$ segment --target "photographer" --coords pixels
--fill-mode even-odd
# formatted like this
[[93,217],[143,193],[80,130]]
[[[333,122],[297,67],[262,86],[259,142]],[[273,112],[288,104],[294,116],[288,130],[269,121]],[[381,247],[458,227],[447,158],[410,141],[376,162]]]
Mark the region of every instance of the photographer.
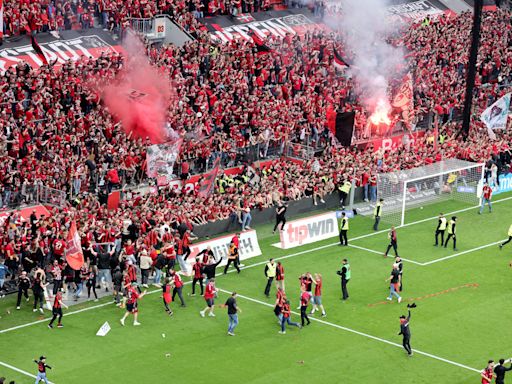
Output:
[[407,306],[408,310],[408,314],[407,317],[404,315],[400,316],[400,332],[397,334],[403,336],[403,346],[407,353],[409,357],[413,355],[413,353],[412,349],[410,345],[410,337],[411,337],[409,325],[410,320],[411,316],[411,312],[410,309],[416,307],[416,304],[412,303],[414,304],[408,305]]

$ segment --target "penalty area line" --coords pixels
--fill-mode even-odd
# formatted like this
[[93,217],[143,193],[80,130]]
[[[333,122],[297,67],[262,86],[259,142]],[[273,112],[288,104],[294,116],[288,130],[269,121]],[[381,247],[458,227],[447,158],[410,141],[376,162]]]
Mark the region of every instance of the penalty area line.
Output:
[[[341,330],[367,338],[376,341],[402,349],[403,345],[385,339],[362,332],[321,319],[310,317],[310,320]],[[481,370],[473,368],[463,364],[432,354],[415,349],[413,349],[414,353],[433,359],[477,373],[481,372]],[[243,299],[268,307],[273,308],[274,305],[237,293],[237,296]],[[228,294],[233,293],[218,287],[217,288],[222,292]],[[290,311],[294,314],[300,316],[300,314],[294,311]]]

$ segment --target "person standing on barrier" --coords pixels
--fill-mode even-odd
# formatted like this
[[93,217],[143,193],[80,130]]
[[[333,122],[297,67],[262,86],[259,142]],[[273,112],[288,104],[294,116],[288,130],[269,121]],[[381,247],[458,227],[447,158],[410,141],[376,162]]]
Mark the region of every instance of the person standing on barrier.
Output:
[[348,239],[347,235],[349,228],[349,220],[346,216],[346,212],[342,212],[341,224],[339,236],[340,240],[340,246],[348,246]]
[[281,227],[280,231],[283,231],[285,226],[286,222],[285,214],[287,209],[287,204],[286,202],[284,203],[280,203],[278,207],[276,209],[276,223],[275,225],[272,233],[274,234],[280,223]]

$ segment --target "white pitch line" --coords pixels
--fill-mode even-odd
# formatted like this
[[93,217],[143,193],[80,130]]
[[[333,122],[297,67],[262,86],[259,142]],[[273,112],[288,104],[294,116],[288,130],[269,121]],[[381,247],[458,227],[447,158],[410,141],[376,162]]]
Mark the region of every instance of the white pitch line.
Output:
[[[399,348],[403,348],[403,346],[397,343],[362,332],[327,321],[318,318],[310,317],[310,320],[318,322],[322,324],[330,326],[338,329],[374,340],[383,343],[394,346]],[[412,349],[415,353],[462,368],[475,372],[480,372],[482,371],[456,362],[455,362],[432,354],[415,349]],[[237,296],[246,300],[263,305],[269,307],[273,308],[274,305],[246,296],[237,293]],[[218,290],[227,294],[231,294],[232,292],[219,288]],[[290,311],[294,314],[300,316],[300,314],[294,311]]]
[[[34,379],[38,377],[37,376],[13,366],[4,362],[0,361],[0,365],[17,372],[29,377],[30,377]],[[54,384],[53,382],[49,381],[47,383]]]
[[[385,253],[381,252],[367,248],[358,246],[351,244],[349,244],[349,247],[351,247],[365,251],[377,254],[383,256],[384,254]],[[415,264],[421,266],[423,266],[423,263],[408,259],[404,258],[401,258],[401,260]],[[389,255],[385,256],[393,258],[393,256]]]
[[497,245],[508,239],[504,239],[499,241],[484,245],[471,249],[464,251],[451,255],[437,259],[428,262],[422,263],[422,266],[425,266],[433,264],[442,261],[457,257],[466,254],[473,252],[493,246]]

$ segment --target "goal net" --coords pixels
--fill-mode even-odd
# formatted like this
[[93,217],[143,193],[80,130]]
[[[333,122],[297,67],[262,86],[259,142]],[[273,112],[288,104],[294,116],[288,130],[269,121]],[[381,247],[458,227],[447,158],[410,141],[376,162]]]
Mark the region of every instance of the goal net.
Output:
[[436,203],[445,202],[440,208],[444,213],[457,210],[465,207],[476,206],[479,200],[478,193],[481,188],[480,182],[483,178],[484,164],[474,163],[456,159],[448,159],[425,166],[406,170],[378,174],[377,199],[384,198],[381,220],[395,226],[402,226],[408,222],[425,219],[432,216],[432,212],[422,212],[424,206]]

